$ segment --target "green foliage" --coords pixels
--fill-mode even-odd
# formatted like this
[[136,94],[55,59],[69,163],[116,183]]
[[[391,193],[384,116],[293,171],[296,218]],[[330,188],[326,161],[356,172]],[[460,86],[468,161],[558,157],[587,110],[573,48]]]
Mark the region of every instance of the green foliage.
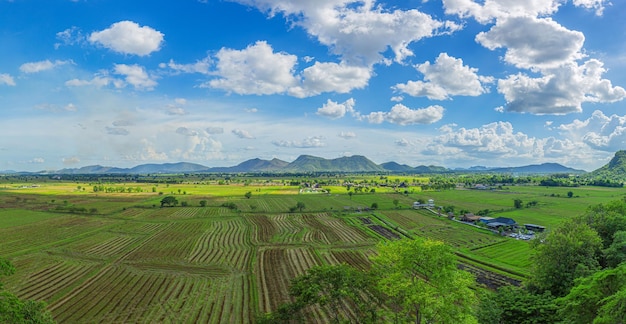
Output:
[[252,192],[250,191],[248,191],[244,194],[245,198],[250,199],[252,195]]
[[557,297],[564,296],[573,285],[576,278],[588,275],[600,268],[599,261],[602,245],[601,240],[597,233],[586,224],[573,221],[569,221],[564,223],[551,232],[544,238],[540,238],[533,241],[534,254],[530,257],[533,262],[531,269],[531,277],[529,283],[531,288],[539,292],[549,291]]
[[576,284],[566,296],[557,300],[560,307],[559,315],[568,323],[607,323],[626,323],[626,263],[622,263],[619,267],[612,269],[606,269],[595,273],[590,276],[578,279]]
[[200,200],[199,203],[200,207],[206,207],[207,203],[207,201],[205,200]]
[[375,202],[371,204],[371,208],[374,209],[378,209],[378,207],[379,207],[377,202]]
[[[0,323],[23,324],[48,324],[55,323],[51,315],[46,309],[46,303],[29,300],[22,300],[10,292],[3,290],[2,283],[0,280]],[[14,266],[7,260],[3,258],[0,258],[0,277],[12,275],[15,271]]]
[[178,205],[178,200],[173,196],[167,196],[160,200],[161,206],[162,207],[166,205],[171,207],[174,206]]
[[296,209],[297,209],[301,212],[304,208],[305,210],[305,204],[304,202],[298,201],[296,204]]
[[523,203],[521,199],[514,199],[514,206],[517,210],[518,209],[522,208]]
[[373,265],[373,270],[378,278],[377,283],[378,289],[387,296],[390,308],[398,311],[399,315],[416,323],[426,322],[449,323],[475,323],[476,319],[473,315],[472,307],[476,300],[474,292],[471,288],[474,284],[474,278],[470,273],[457,269],[455,256],[450,247],[440,241],[420,240],[399,240],[378,245],[378,255],[372,257]]
[[626,231],[616,231],[613,237],[613,240],[611,244],[607,249],[603,250],[606,266],[610,267],[614,267],[618,266],[621,262],[626,262]]
[[626,202],[622,201],[613,201],[608,203],[594,205],[588,208],[585,214],[577,218],[578,221],[583,222],[587,224],[596,231],[602,240],[603,246],[604,248],[608,248],[612,243],[614,235],[617,231],[626,231]]
[[557,308],[552,295],[548,292],[541,294],[534,294],[520,287],[508,286],[500,288],[496,293],[486,292],[481,295],[477,316],[479,323],[492,324],[504,323],[511,324],[526,324],[557,323],[560,319],[557,315]]

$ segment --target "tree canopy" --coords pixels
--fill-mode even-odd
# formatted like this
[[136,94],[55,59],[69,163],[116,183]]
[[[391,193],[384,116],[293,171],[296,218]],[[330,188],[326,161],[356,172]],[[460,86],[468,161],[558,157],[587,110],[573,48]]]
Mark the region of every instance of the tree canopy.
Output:
[[163,198],[162,198],[160,202],[162,207],[166,205],[172,207],[170,206],[175,206],[178,204],[178,200],[173,196],[167,196]]
[[378,278],[377,286],[380,291],[389,297],[389,301],[398,305],[401,313],[406,318],[410,318],[416,323],[433,323],[475,323],[476,319],[473,315],[472,307],[476,300],[476,296],[471,288],[474,284],[474,278],[470,273],[458,269],[456,259],[450,247],[439,241],[418,239],[414,240],[405,239],[381,244],[377,246],[378,255],[373,257],[373,270]]

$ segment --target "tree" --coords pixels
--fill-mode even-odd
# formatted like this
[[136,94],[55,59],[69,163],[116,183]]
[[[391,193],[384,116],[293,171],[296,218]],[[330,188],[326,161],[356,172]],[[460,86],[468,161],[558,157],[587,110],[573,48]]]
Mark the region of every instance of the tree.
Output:
[[393,202],[394,205],[397,209],[399,202],[399,200],[398,199],[394,199]]
[[[0,279],[0,323],[31,324],[50,324],[55,323],[51,315],[46,309],[46,303],[30,300],[22,300],[12,293],[3,289],[2,281]],[[0,258],[0,278],[14,274],[15,270],[14,266],[7,260],[3,258]]]
[[349,191],[348,194],[350,198],[351,199],[354,193],[355,192]]
[[400,315],[406,318],[410,318],[417,324],[424,322],[431,323],[475,323],[472,306],[476,299],[473,291],[474,279],[470,273],[458,269],[456,258],[450,247],[439,241],[427,239],[421,239],[413,240],[406,239],[383,243],[377,246],[378,255],[372,257],[374,273],[377,277],[377,288],[387,296],[387,300],[391,303],[390,309],[397,309],[396,316]]
[[296,205],[296,209],[298,209],[301,213],[302,211],[305,207],[305,206],[304,202],[297,202]]
[[521,199],[515,199],[514,202],[514,206],[517,210],[518,209],[522,208],[523,203]]
[[253,192],[249,191],[247,192],[246,192],[244,196],[246,197],[244,198],[250,199],[252,195],[252,193]]
[[623,263],[616,268],[599,271],[587,277],[578,279],[575,285],[566,296],[557,300],[560,309],[559,314],[564,321],[568,323],[626,323],[626,263]]
[[573,193],[572,191],[568,191],[567,194],[568,198],[572,198],[574,194]]
[[199,204],[201,207],[205,207],[207,205],[207,201],[205,200],[201,200],[200,199]]
[[596,232],[586,224],[570,220],[562,224],[544,237],[533,241],[533,253],[531,257],[531,264],[529,285],[531,289],[540,293],[548,291],[557,297],[564,296],[573,285],[576,278],[586,276],[600,268],[599,260],[601,256],[602,241]]
[[518,324],[557,323],[561,318],[557,316],[557,306],[555,303],[555,298],[548,292],[541,294],[534,294],[520,287],[508,286],[503,286],[496,293],[484,292],[481,296],[477,314],[480,323],[499,324],[499,323]]
[[371,204],[371,208],[374,209],[378,209],[378,204],[379,203],[375,202]]
[[163,198],[162,198],[160,202],[162,208],[164,205],[171,206],[169,207],[178,205],[178,200],[173,196],[167,196]]
[[611,244],[608,248],[603,250],[606,266],[611,267],[616,267],[621,263],[626,261],[626,231],[617,231],[614,235],[613,240]]

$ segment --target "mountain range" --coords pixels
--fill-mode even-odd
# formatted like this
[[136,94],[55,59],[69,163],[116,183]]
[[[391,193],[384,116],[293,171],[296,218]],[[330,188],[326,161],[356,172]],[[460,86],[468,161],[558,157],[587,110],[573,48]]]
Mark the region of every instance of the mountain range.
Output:
[[[404,173],[436,173],[471,172],[545,174],[556,173],[572,173],[576,174],[585,173],[585,171],[571,168],[555,163],[548,163],[515,167],[489,168],[479,166],[466,169],[450,169],[440,166],[428,165],[420,165],[415,167],[394,162],[389,162],[377,164],[365,157],[360,155],[330,159],[308,155],[302,155],[292,162],[287,162],[279,159],[265,160],[257,158],[251,159],[234,166],[226,167],[208,167],[198,164],[185,162],[157,164],[144,164],[129,168],[108,167],[97,165],[49,171],[35,172],[35,174],[168,174],[191,173],[296,173],[319,172],[381,172]],[[626,152],[623,152],[622,156],[626,171]]]

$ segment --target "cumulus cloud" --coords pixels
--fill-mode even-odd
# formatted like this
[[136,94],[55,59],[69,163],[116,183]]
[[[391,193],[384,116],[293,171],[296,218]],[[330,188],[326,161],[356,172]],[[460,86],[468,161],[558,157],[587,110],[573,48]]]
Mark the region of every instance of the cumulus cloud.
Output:
[[254,135],[253,137],[248,131],[239,129],[233,129],[231,132],[238,137],[242,139],[254,139]]
[[603,68],[603,63],[595,59],[591,59],[580,66],[575,63],[568,64],[554,69],[546,70],[545,75],[536,79],[520,73],[498,81],[498,92],[503,93],[507,103],[505,109],[508,111],[538,114],[564,114],[582,111],[582,102],[614,102],[626,98],[626,90],[618,86],[613,87],[610,81],[602,78],[602,74],[607,71]]
[[114,73],[125,76],[125,81],[129,84],[133,85],[135,89],[142,90],[152,90],[157,84],[153,77],[149,76],[148,74],[142,66],[137,65],[115,64],[114,69]]
[[460,95],[465,96],[477,96],[489,91],[483,84],[493,82],[493,78],[481,76],[477,74],[478,69],[463,65],[462,59],[458,59],[450,56],[446,53],[440,53],[434,64],[427,62],[417,65],[416,69],[424,75],[426,82],[420,81],[409,81],[405,84],[398,84],[393,88],[400,92],[408,94],[412,96],[425,96],[432,100],[441,100],[448,99],[452,96]]
[[354,89],[361,89],[366,87],[372,75],[372,69],[367,67],[352,66],[342,63],[324,63],[316,62],[313,66],[306,68],[302,73],[302,84],[289,89],[289,93],[294,96],[302,98],[320,94],[326,92],[348,93]]
[[343,117],[347,112],[355,114],[354,106],[356,101],[352,98],[351,98],[342,103],[338,103],[328,99],[326,104],[325,104],[315,112],[319,115],[333,119],[337,119]]
[[522,161],[536,162],[545,158],[566,160],[573,157],[571,152],[576,152],[581,148],[568,139],[560,140],[552,137],[544,138],[531,137],[521,132],[515,132],[511,122],[495,122],[476,128],[457,128],[452,126],[439,129],[443,133],[436,137],[426,148],[423,152],[424,154],[437,155],[444,153],[470,159],[482,160],[487,159],[500,159],[515,158],[518,163],[525,163]]
[[490,22],[497,18],[504,18],[512,16],[516,17],[525,16],[533,17],[549,15],[556,12],[563,1],[559,0],[537,0],[515,1],[489,0],[482,1],[466,0],[443,0],[444,9],[446,14],[457,15],[463,18],[472,17],[481,23],[485,24]]
[[553,68],[563,64],[583,57],[581,51],[585,38],[581,32],[569,30],[549,18],[517,17],[513,17],[500,20],[489,31],[479,33],[476,37],[477,42],[489,49],[506,48],[505,61],[520,68],[531,69],[538,69]]
[[424,124],[431,124],[442,119],[443,117],[444,108],[440,106],[436,105],[420,109],[412,109],[400,104],[395,104],[389,112],[373,112],[367,115],[360,116],[359,118],[369,121],[370,123],[379,124],[385,121],[389,123],[405,126],[405,125]]
[[54,44],[55,49],[57,49],[62,45],[74,45],[79,44],[85,42],[85,37],[79,27],[73,26],[72,27],[60,32],[56,32],[56,37],[59,42]]
[[353,132],[346,132],[342,131],[337,135],[340,137],[346,139],[351,139],[356,137],[356,134]]
[[396,146],[405,147],[409,146],[410,144],[410,142],[404,138],[402,138],[400,139],[395,141],[394,143]]
[[282,14],[295,24],[302,27],[322,44],[328,46],[332,52],[342,57],[342,60],[351,64],[366,66],[386,60],[382,53],[390,49],[393,54],[391,59],[401,63],[406,57],[414,55],[408,45],[422,39],[459,30],[461,26],[451,21],[441,21],[417,10],[388,10],[372,1],[336,0],[312,1],[253,0],[235,0],[238,2],[256,7],[263,11],[269,11],[271,15]]
[[25,63],[20,66],[20,71],[27,73],[35,73],[52,69],[56,67],[71,63],[71,61],[65,61],[57,60],[53,62],[49,60],[42,61]]
[[11,75],[3,73],[0,73],[0,85],[2,84],[10,86],[15,86],[16,84],[13,77]]
[[93,86],[98,88],[102,87],[107,86],[111,84],[116,88],[122,88],[126,85],[123,80],[116,79],[109,76],[105,74],[96,75],[90,80],[72,79],[65,82],[65,85],[69,87]]
[[274,53],[273,48],[264,41],[259,41],[243,50],[236,50],[224,48],[220,49],[216,55],[217,61],[215,74],[219,77],[203,85],[239,94],[247,94],[266,95],[284,93],[291,87],[297,84],[297,80],[293,75],[293,70],[297,60],[296,56],[283,53]]
[[176,129],[176,133],[185,136],[197,136],[199,133],[197,131],[184,127],[180,127]]
[[596,110],[592,114],[588,119],[582,121],[577,119],[569,124],[561,124],[557,129],[565,135],[577,141],[581,141],[593,149],[609,152],[614,152],[618,150],[623,150],[626,145],[626,116],[622,116],[616,115],[606,116],[602,111]]
[[90,43],[97,43],[116,52],[124,54],[132,54],[140,56],[145,56],[151,53],[159,50],[163,41],[164,34],[148,26],[143,26],[131,21],[121,21],[111,25],[110,27],[101,31],[93,32],[89,37]]
[[79,158],[74,156],[75,157],[67,157],[62,159],[62,163],[66,165],[74,165],[80,163],[80,159]]
[[166,108],[166,113],[169,115],[175,116],[175,115],[179,116],[186,115],[187,113],[184,108],[173,105],[168,105]]
[[205,129],[208,134],[214,135],[218,134],[222,134],[224,133],[224,129],[221,127],[208,127]]
[[323,147],[327,145],[323,142],[324,138],[323,136],[312,136],[306,138],[301,141],[288,141],[284,140],[276,141],[272,141],[272,144],[279,147],[303,148],[312,148]]

